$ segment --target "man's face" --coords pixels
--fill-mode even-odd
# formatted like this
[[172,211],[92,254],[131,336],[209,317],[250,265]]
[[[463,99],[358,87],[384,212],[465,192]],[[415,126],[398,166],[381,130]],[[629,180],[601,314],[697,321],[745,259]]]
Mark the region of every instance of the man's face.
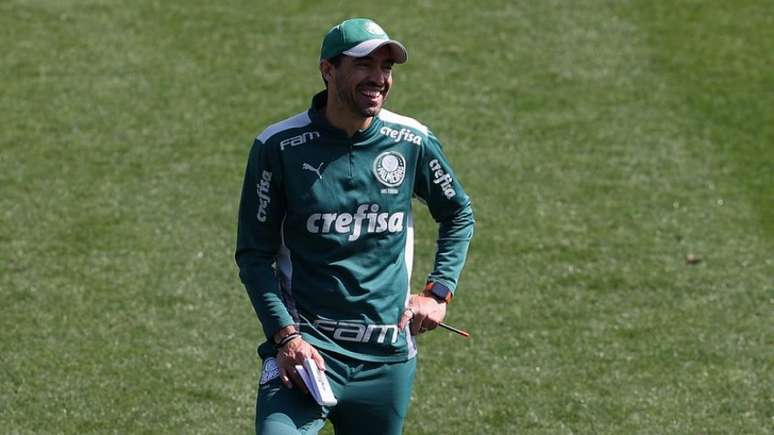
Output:
[[377,115],[381,109],[386,99],[392,83],[392,67],[394,63],[390,48],[384,45],[365,57],[359,58],[344,56],[338,67],[333,68],[333,79],[329,81],[329,86],[334,88],[337,100],[346,108],[354,114],[365,118]]

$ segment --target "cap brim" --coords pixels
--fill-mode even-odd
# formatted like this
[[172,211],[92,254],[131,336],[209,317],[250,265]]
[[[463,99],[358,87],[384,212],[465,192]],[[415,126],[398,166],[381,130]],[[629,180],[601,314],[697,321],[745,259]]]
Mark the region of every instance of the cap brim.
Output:
[[343,54],[354,57],[365,57],[375,50],[385,45],[389,45],[393,54],[394,61],[399,64],[405,63],[407,60],[407,51],[403,45],[395,40],[374,39],[364,41],[348,50],[342,52]]

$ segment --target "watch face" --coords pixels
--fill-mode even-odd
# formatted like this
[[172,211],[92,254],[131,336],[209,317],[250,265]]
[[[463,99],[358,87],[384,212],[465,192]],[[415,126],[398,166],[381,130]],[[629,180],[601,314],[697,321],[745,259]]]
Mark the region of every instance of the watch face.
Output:
[[448,302],[451,298],[451,292],[447,287],[442,284],[438,283],[433,283],[431,289],[432,294],[442,301]]

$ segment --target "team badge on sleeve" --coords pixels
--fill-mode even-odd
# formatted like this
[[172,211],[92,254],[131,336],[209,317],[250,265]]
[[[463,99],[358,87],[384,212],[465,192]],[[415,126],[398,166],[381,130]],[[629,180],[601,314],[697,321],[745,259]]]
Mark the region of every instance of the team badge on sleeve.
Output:
[[405,159],[400,153],[393,151],[387,151],[377,156],[373,165],[373,172],[379,182],[388,187],[397,187],[403,182],[406,172],[406,163]]

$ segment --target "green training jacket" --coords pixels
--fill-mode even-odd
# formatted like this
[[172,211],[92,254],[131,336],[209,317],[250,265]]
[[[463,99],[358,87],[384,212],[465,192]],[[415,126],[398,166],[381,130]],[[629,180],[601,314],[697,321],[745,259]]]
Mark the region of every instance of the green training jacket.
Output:
[[310,109],[267,128],[256,138],[249,155],[240,204],[236,256],[239,273],[268,340],[257,349],[262,359],[276,354],[270,340],[279,329],[295,323],[311,345],[359,360],[379,362],[404,361],[416,355],[416,345],[408,330],[398,330],[397,324],[409,299],[413,249],[412,196],[425,202],[439,227],[434,267],[427,280],[438,282],[455,291],[475,225],[471,203],[449,165],[438,139],[421,122],[382,109],[367,128],[351,136],[329,124],[323,115],[327,95],[323,91],[314,97]]

